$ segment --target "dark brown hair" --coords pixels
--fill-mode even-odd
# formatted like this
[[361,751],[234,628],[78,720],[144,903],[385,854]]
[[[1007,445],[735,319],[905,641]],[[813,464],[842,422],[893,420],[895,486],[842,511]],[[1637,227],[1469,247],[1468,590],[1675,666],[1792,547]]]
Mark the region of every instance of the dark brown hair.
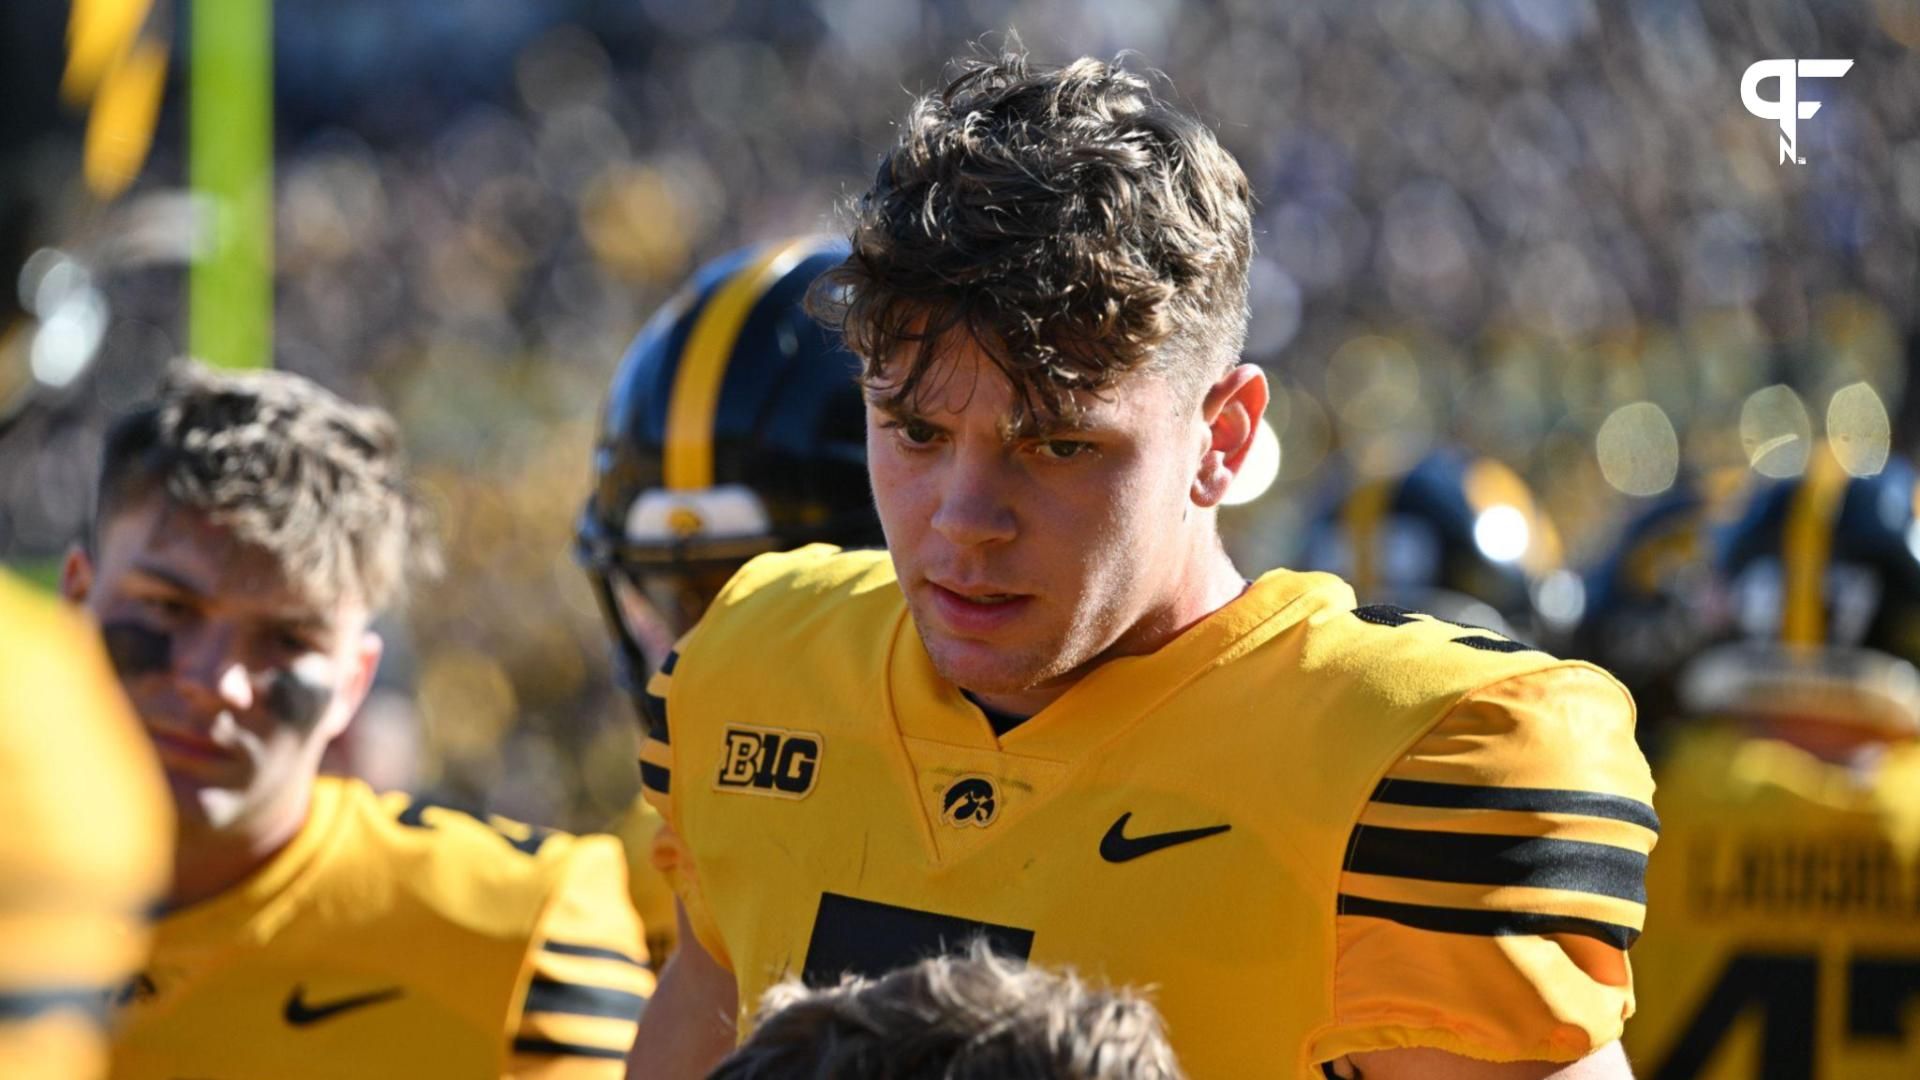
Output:
[[[1086,57],[1059,68],[1031,64],[1015,38],[998,56],[965,61],[945,90],[917,99],[869,189],[854,205],[850,256],[816,283],[811,309],[863,358],[867,383],[899,402],[911,401],[959,328],[972,337],[1011,381],[1021,414],[1072,415],[1075,391],[1101,389],[1126,372],[1156,369],[1188,388],[1209,384],[1238,358],[1248,321],[1247,274],[1251,251],[1251,192],[1244,173],[1201,121],[1158,98],[1148,80],[1115,64]],[[914,350],[905,369],[885,371],[907,346]]]
[[194,512],[274,555],[290,585],[325,603],[351,594],[376,611],[400,594],[408,569],[433,573],[439,562],[421,507],[406,484],[396,426],[384,410],[350,404],[305,378],[285,372],[218,373],[196,364],[180,363],[170,368],[155,399],[115,422],[105,441],[95,515],[95,537],[114,513],[155,494]]
[[992,954],[982,945],[964,955],[933,958],[874,979],[849,977],[833,988],[810,989],[794,981],[777,985],[764,996],[753,1035],[709,1076],[709,1080],[1109,1080],[1177,1080],[1181,1076],[1156,1010],[1140,996],[1088,988],[1070,975],[1055,974]]

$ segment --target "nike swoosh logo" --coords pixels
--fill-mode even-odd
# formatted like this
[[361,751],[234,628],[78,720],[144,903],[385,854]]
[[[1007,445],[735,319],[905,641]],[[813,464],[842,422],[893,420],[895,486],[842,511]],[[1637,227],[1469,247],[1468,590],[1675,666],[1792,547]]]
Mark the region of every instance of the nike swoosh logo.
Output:
[[304,984],[298,984],[293,990],[285,1004],[283,1015],[289,1025],[297,1027],[309,1026],[350,1011],[387,1002],[401,997],[404,991],[398,986],[318,1004],[308,1002],[305,998]]
[[1111,863],[1123,863],[1177,845],[1202,839],[1229,831],[1232,826],[1228,824],[1150,834],[1129,838],[1123,832],[1131,817],[1131,812],[1125,812],[1117,819],[1102,838],[1099,851],[1102,858]]

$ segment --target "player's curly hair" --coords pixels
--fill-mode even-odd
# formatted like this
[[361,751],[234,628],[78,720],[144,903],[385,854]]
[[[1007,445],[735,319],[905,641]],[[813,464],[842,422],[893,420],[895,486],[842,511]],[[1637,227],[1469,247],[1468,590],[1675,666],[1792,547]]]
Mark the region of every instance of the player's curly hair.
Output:
[[409,573],[436,574],[440,561],[425,511],[406,480],[396,424],[384,410],[350,404],[305,378],[285,372],[220,373],[184,361],[170,367],[155,398],[114,423],[106,437],[95,509],[95,538],[113,514],[157,494],[178,507],[202,513],[240,540],[271,552],[291,585],[324,603],[351,595],[377,611],[399,596]]
[[775,986],[762,998],[753,1035],[710,1075],[708,1080],[826,1080],[1178,1080],[1181,1076],[1156,1009],[1131,992],[1090,989],[1070,974],[1055,974],[994,954],[978,942],[965,954],[932,958],[874,979],[849,976],[836,986],[814,990],[792,980]]
[[[1238,359],[1247,327],[1252,195],[1244,173],[1204,123],[1157,97],[1148,80],[1114,63],[1084,57],[1060,68],[1033,64],[1013,37],[998,55],[964,61],[946,88],[916,100],[870,188],[852,206],[851,255],[816,283],[810,304],[817,319],[840,330],[864,363],[866,383],[897,401],[911,402],[960,327],[1011,380],[1022,415],[1072,416],[1075,391],[1098,390],[1134,369],[1163,371],[1185,389],[1208,385]],[[903,355],[911,361],[896,373],[884,369]]]

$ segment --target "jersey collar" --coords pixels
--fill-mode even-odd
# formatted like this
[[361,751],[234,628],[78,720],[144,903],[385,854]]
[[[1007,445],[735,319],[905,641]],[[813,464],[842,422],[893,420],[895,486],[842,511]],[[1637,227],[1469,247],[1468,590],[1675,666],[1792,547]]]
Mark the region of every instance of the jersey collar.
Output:
[[939,676],[904,605],[894,633],[888,676],[893,719],[904,736],[1063,762],[1074,761],[1144,718],[1169,696],[1206,671],[1238,658],[1321,608],[1342,602],[1351,607],[1351,593],[1336,577],[1280,569],[1265,574],[1233,600],[1196,623],[1154,653],[1113,659],[1099,666],[1051,704],[998,739],[982,712],[956,687]]

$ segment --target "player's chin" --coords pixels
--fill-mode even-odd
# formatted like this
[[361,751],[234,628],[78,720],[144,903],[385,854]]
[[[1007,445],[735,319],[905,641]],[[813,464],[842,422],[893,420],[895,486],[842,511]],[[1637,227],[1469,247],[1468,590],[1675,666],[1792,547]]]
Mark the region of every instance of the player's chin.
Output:
[[1013,694],[1029,691],[1044,678],[1047,664],[1035,656],[1036,650],[1010,642],[990,642],[964,638],[943,636],[936,630],[931,636],[922,634],[936,669],[945,680],[974,693],[983,694]]
[[166,778],[179,824],[184,831],[193,832],[223,829],[230,826],[250,800],[245,785],[231,781],[220,781],[167,769]]

